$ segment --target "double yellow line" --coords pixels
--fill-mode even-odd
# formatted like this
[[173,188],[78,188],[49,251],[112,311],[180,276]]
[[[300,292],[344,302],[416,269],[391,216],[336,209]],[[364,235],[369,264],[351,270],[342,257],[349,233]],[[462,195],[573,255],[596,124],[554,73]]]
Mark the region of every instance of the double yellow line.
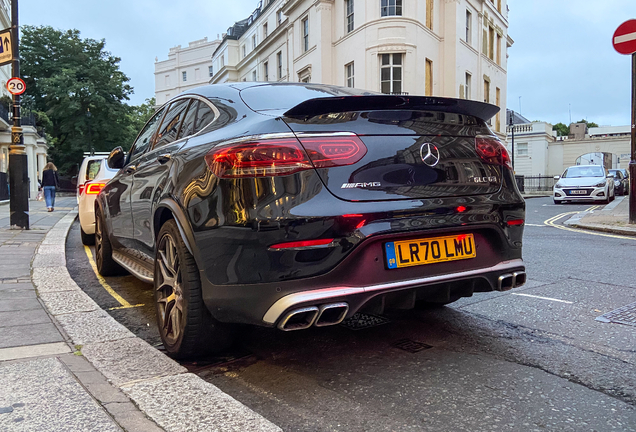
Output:
[[128,302],[115,291],[98,272],[96,264],[93,258],[92,251],[88,246],[84,246],[87,257],[90,264],[99,282],[102,286],[113,298],[119,302],[121,306],[117,307],[110,308],[107,310],[114,310],[131,308],[143,306],[145,305],[143,304],[132,305]]
[[559,214],[555,216],[544,221],[545,225],[563,230],[568,231],[606,237],[622,239],[636,240],[636,237],[623,236],[585,230],[567,227],[562,225],[556,224],[557,221],[563,217],[584,212],[589,212],[597,209],[601,207],[600,205],[594,205],[587,209],[582,211],[567,212]]

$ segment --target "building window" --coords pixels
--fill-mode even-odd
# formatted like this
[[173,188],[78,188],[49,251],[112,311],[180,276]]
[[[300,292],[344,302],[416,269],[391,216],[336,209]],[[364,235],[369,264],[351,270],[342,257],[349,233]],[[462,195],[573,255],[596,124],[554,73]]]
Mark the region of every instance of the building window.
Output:
[[490,83],[488,80],[484,80],[484,101],[485,103],[489,103],[490,101]]
[[184,71],[182,73],[182,81],[186,82],[187,80],[187,73],[188,72]]
[[268,25],[269,24],[265,23],[263,25],[263,39],[267,38],[268,34]]
[[467,72],[465,75],[465,98],[467,99],[471,99],[471,89],[472,85],[471,80],[472,82],[472,77],[470,73]]
[[258,71],[254,70],[252,72],[252,81],[257,81],[257,72]]
[[465,40],[468,45],[472,45],[472,16],[471,12],[467,10],[466,13],[466,31]]
[[425,72],[425,95],[428,96],[432,96],[433,92],[433,64],[432,60],[426,59]]
[[224,67],[225,65],[224,55],[222,55],[221,58],[221,67]]
[[213,77],[214,73],[213,70],[213,66],[209,66],[208,69],[209,73],[209,77]]
[[246,47],[244,44],[242,47],[242,58],[245,58],[246,56]]
[[349,87],[353,88],[355,86],[354,83],[354,62],[353,62],[346,65],[345,66],[346,86]]
[[381,16],[402,16],[402,0],[381,0]]
[[528,155],[528,143],[518,143],[516,146],[515,151],[516,149],[517,156],[522,157],[527,157]]
[[282,72],[282,52],[278,52],[276,55],[277,61],[277,79],[281,79],[283,75]]
[[170,86],[170,75],[165,75],[165,86],[168,87]]
[[495,31],[493,27],[489,25],[488,34],[489,43],[488,48],[488,57],[492,60],[494,60],[494,51],[495,35]]
[[278,10],[276,14],[277,20],[277,25],[280,25],[282,22],[282,10]]
[[252,50],[254,50],[256,48],[257,44],[257,40],[256,35],[252,35]]
[[433,30],[433,0],[426,0],[426,27],[430,29],[431,30]]
[[268,63],[267,61],[263,63],[263,69],[264,77],[264,81],[269,81],[268,67]]
[[302,25],[302,42],[303,52],[304,52],[308,51],[309,47],[309,28],[308,17],[306,17],[301,21]]
[[347,33],[348,33],[354,30],[354,0],[347,0],[345,1],[346,9],[346,21]]
[[381,54],[381,92],[387,94],[402,94],[402,58],[403,54],[394,53],[392,54]]
[[497,34],[496,37],[496,63],[499,65],[501,65],[501,39],[502,39],[501,35]]

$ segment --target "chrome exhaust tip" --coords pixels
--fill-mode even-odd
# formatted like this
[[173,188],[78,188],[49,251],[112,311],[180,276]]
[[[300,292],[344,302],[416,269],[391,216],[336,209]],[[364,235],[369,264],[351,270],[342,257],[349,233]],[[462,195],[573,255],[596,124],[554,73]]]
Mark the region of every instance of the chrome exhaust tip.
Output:
[[318,315],[319,311],[318,307],[313,306],[298,309],[290,311],[278,324],[278,328],[283,331],[290,331],[307,329],[313,325]]
[[339,324],[343,321],[349,309],[348,303],[342,302],[341,303],[329,304],[321,306],[316,320],[314,325],[317,327],[321,327]]
[[514,288],[519,287],[525,284],[527,276],[526,277],[526,272],[514,272],[516,273],[513,273],[514,282],[513,280]]
[[512,289],[514,285],[514,275],[512,274],[505,274],[500,276],[499,275],[497,290],[500,291],[506,291]]

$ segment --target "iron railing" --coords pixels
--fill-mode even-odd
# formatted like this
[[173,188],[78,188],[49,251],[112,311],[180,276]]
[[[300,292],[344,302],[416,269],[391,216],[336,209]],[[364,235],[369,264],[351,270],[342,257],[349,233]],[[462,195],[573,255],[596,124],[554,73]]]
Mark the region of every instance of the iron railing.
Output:
[[527,193],[545,191],[552,191],[556,181],[553,176],[516,176],[518,177],[522,177],[523,191]]

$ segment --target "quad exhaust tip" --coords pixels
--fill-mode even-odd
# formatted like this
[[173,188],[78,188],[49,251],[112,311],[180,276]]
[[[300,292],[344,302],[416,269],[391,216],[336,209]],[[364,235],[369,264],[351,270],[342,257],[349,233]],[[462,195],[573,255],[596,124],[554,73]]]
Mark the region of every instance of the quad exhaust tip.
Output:
[[526,272],[515,272],[511,274],[506,274],[499,276],[497,290],[500,291],[506,291],[515,288],[519,287],[525,284],[526,280]]
[[290,331],[307,329],[313,325],[317,327],[322,327],[339,324],[343,321],[349,310],[349,305],[343,301],[339,303],[329,304],[323,305],[319,307],[315,306],[305,307],[293,310],[287,313],[279,323],[277,327],[281,330],[286,331]]

